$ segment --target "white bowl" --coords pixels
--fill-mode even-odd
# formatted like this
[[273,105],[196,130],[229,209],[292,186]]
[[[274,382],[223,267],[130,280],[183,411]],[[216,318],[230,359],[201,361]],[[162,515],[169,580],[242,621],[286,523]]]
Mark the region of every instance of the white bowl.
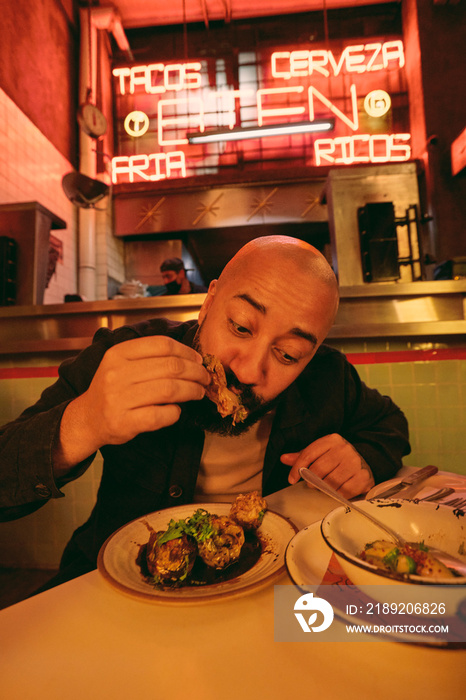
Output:
[[[409,542],[423,542],[426,546],[436,547],[466,562],[466,514],[453,508],[429,502],[416,502],[405,500],[374,499],[370,501],[360,501],[357,505],[392,528]],[[412,575],[398,576],[361,560],[357,555],[365,549],[366,544],[375,540],[389,539],[385,532],[358,513],[341,506],[327,514],[322,521],[321,526],[322,535],[326,543],[334,552],[341,566],[351,581],[356,585],[365,585],[399,583],[428,584],[434,585],[447,584],[456,586],[466,584],[466,577],[460,577],[436,579]]]

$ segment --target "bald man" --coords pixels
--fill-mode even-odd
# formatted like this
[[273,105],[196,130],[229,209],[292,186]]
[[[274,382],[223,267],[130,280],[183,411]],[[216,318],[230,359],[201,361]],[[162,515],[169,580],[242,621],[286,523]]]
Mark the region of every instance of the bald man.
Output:
[[[1,430],[0,457],[8,465],[6,482],[0,489],[0,511],[5,518],[18,517],[38,508],[47,499],[62,496],[60,486],[82,475],[100,449],[104,459],[104,470],[96,505],[90,519],[74,535],[63,556],[63,580],[94,568],[100,546],[119,526],[149,512],[184,503],[233,500],[238,493],[256,489],[265,495],[297,481],[299,467],[309,468],[349,498],[368,491],[375,483],[391,477],[401,466],[401,457],[409,452],[407,424],[402,412],[386,397],[365,386],[341,353],[323,345],[339,305],[336,279],[324,256],[302,240],[279,236],[257,238],[244,246],[210,285],[197,322],[176,323],[162,318],[115,330],[99,329],[92,345],[77,358],[62,365],[59,379],[24,416]],[[229,388],[239,395],[248,413],[246,421],[234,424],[230,417],[222,418],[205,393],[211,378],[203,365],[203,354],[215,355],[224,365]],[[17,478],[12,476],[19,462],[21,469]]]

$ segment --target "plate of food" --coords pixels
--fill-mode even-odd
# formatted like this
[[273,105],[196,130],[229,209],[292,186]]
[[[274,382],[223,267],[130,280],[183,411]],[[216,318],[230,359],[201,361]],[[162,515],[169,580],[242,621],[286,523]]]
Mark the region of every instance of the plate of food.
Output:
[[203,604],[246,595],[269,585],[285,573],[285,552],[289,542],[297,532],[295,525],[288,519],[275,512],[268,510],[264,499],[253,493],[238,496],[235,503],[216,503],[183,505],[152,513],[126,524],[110,536],[99,551],[98,570],[105,580],[120,592],[147,602],[181,605]]
[[327,571],[330,561],[332,555],[332,551],[325,542],[321,533],[321,522],[319,521],[307,526],[298,532],[292,539],[287,547],[285,559],[288,573],[294,584],[300,587],[321,584]]

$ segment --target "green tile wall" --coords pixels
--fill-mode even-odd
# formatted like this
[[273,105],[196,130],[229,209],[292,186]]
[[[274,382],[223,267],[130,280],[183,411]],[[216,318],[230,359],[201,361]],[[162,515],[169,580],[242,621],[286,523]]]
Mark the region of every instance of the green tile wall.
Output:
[[[34,513],[18,520],[0,523],[0,567],[40,568],[49,569],[57,568],[64,548],[75,529],[88,518],[95,500],[102,470],[102,462],[99,455],[89,470],[78,480],[64,487],[65,498],[53,500]],[[0,379],[0,426],[16,417],[27,407],[38,399],[42,391],[55,380],[49,378],[30,378],[26,379]],[[14,367],[56,365],[56,360],[52,362],[46,358],[39,358],[33,362],[26,362],[14,358],[8,362],[0,361],[0,369]]]
[[[408,419],[412,452],[403,460],[406,465],[421,466],[434,463],[441,469],[466,475],[466,360],[441,360],[364,364],[359,357],[356,367],[362,379],[370,386],[391,397],[403,411]],[[397,340],[391,341],[368,341],[332,342],[331,344],[351,356],[351,353],[382,352],[424,349],[435,349],[432,343]],[[451,342],[452,347],[461,346],[461,338]],[[437,348],[448,348],[450,344],[443,342]]]

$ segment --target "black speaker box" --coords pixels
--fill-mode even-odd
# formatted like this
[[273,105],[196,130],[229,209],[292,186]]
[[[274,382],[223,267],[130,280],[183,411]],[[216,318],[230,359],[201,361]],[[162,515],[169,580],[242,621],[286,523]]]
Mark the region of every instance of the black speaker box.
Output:
[[16,300],[17,268],[17,243],[15,240],[5,236],[0,236],[0,306],[14,305]]
[[358,209],[358,219],[361,249],[362,267],[365,282],[388,281],[399,280],[398,245],[393,202],[381,202],[379,203],[369,203]]

